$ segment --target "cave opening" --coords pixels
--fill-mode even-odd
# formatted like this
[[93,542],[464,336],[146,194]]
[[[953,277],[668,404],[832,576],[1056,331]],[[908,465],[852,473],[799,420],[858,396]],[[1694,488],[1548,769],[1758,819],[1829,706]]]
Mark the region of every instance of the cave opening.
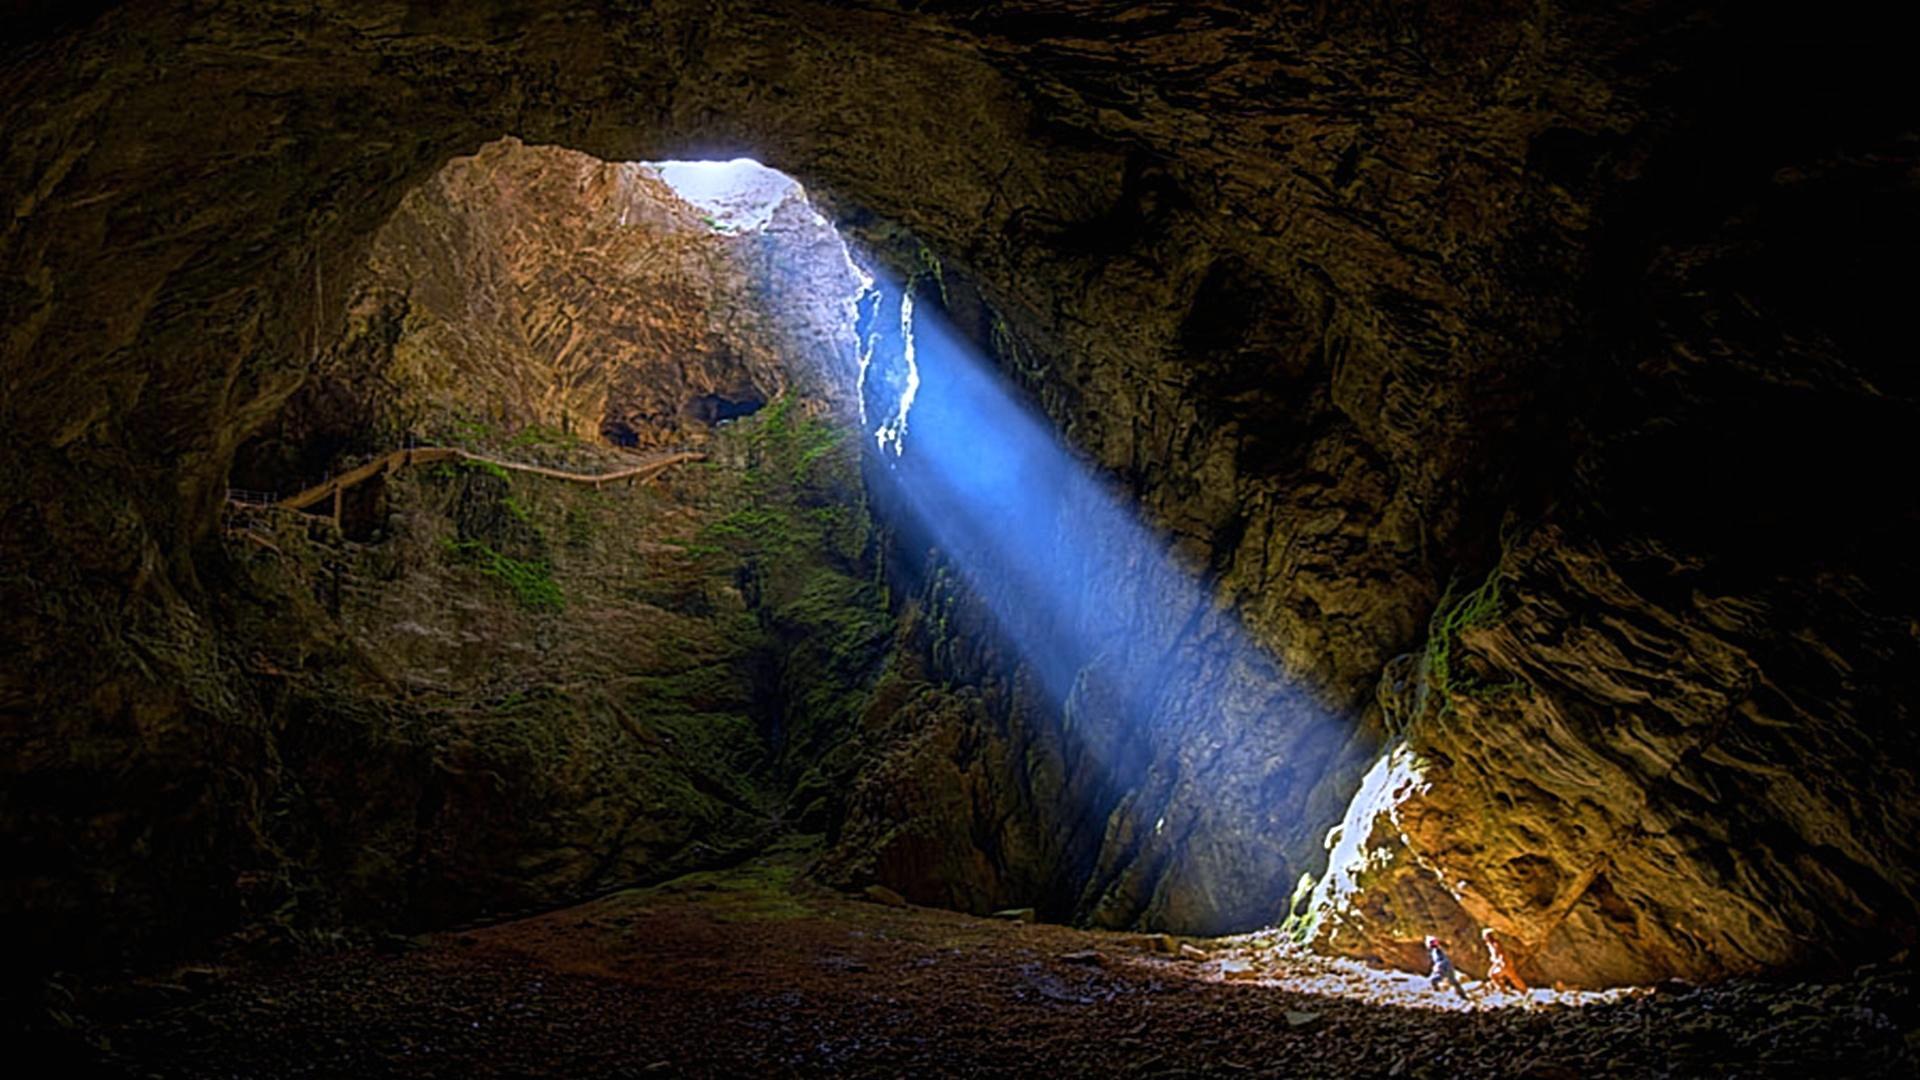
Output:
[[[249,635],[279,641],[314,603],[327,625],[273,667],[293,671],[279,707],[312,712],[319,731],[336,709],[315,696],[387,710],[406,737],[319,747],[301,769],[349,752],[386,760],[400,788],[438,791],[411,831],[462,884],[419,890],[386,876],[409,860],[311,834],[300,860],[370,875],[359,900],[415,927],[732,864],[788,832],[820,838],[839,826],[857,708],[883,660],[891,617],[876,566],[877,523],[868,515],[859,440],[859,313],[873,282],[798,183],[756,163],[615,163],[506,137],[450,162],[405,198],[372,238],[338,337],[321,351],[310,379],[235,454],[222,538],[231,559],[224,580]],[[449,778],[477,770],[507,779],[490,799]],[[410,752],[453,740],[462,759],[404,760]]]
[[690,406],[695,415],[711,425],[717,425],[752,415],[766,406],[767,402],[757,394],[750,390],[731,396],[707,394],[694,399]]
[[530,451],[540,464],[561,464],[568,443],[645,450],[697,448],[722,424],[750,416],[791,392],[805,397],[809,413],[848,408],[856,381],[851,315],[871,285],[837,233],[793,179],[750,160],[611,163],[506,137],[452,162],[410,194],[375,235],[365,265],[350,279],[345,332],[315,360],[313,377],[234,455],[228,487],[253,497],[290,497],[397,448],[452,446]]
[[[1157,525],[1063,437],[993,352],[1008,336],[997,313],[984,342],[960,330],[941,261],[919,244],[902,270],[854,249],[791,177],[749,159],[621,164],[507,138],[453,161],[404,200],[374,238],[341,332],[309,382],[236,456],[228,534],[244,545],[246,577],[298,545],[319,563],[315,596],[387,680],[430,687],[442,723],[479,705],[538,730],[569,709],[668,751],[653,762],[747,814],[823,836],[819,878],[849,887],[880,883],[912,900],[978,912],[1026,906],[1055,921],[1247,931],[1297,916],[1318,871],[1288,810],[1344,768],[1361,738],[1212,598],[1216,568]],[[885,787],[848,788],[852,768],[886,756],[904,732],[856,740],[876,692],[904,670],[930,686],[925,707],[1033,711],[1062,718],[1028,752],[1077,778],[1035,810],[1067,833],[981,840],[1037,847],[1043,855],[989,875],[937,862],[898,829]],[[551,893],[649,879],[744,849],[684,833],[517,887]],[[250,494],[273,486],[275,462],[294,478],[278,505],[332,520],[339,539],[293,538]],[[1125,793],[1154,785],[1165,760],[1186,755],[1210,781],[1162,788],[1150,808],[1130,806]],[[589,609],[635,635],[611,667],[573,613]],[[554,665],[602,684],[591,696],[555,686]],[[1102,834],[1130,817],[1141,833],[1120,844]],[[1202,852],[1182,849],[1196,828],[1214,837]],[[459,902],[479,910],[499,900],[476,890]],[[1257,749],[1270,739],[1289,745],[1284,761]],[[1154,867],[1155,891],[1141,892],[1140,866]],[[704,646],[658,649],[653,636]]]

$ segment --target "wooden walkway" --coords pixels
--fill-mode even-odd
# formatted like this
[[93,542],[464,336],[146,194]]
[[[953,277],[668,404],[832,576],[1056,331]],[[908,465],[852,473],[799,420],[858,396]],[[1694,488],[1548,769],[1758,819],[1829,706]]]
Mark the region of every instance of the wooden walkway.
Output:
[[[676,464],[706,459],[704,452],[680,451],[657,454],[633,467],[599,474],[580,473],[502,460],[451,447],[420,447],[399,450],[288,497],[271,501],[271,505],[285,509],[304,510],[328,499],[332,499],[331,515],[337,524],[340,520],[343,491],[374,477],[391,473],[408,466],[448,461],[470,461],[509,471],[527,473],[598,488],[616,482],[644,483]],[[239,501],[266,502],[249,492],[228,494]]]

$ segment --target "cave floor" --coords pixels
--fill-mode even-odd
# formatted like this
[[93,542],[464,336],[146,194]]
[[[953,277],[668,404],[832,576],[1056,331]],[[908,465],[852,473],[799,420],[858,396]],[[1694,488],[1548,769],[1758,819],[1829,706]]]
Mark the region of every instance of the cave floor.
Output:
[[1209,959],[1165,955],[1139,935],[1080,931],[793,891],[794,863],[773,859],[489,927],[421,936],[386,949],[350,950],[261,971],[190,969],[168,988],[178,1001],[89,1026],[97,1074],[148,1077],[617,1077],[824,1074],[862,1076],[946,1075],[1625,1076],[1799,1076],[1823,1067],[1851,1075],[1914,1075],[1914,973],[1890,968],[1834,985],[1736,984],[1702,990],[1594,995],[1530,1003],[1507,997],[1470,1012],[1449,1008],[1417,979],[1275,950],[1258,937],[1206,942]]

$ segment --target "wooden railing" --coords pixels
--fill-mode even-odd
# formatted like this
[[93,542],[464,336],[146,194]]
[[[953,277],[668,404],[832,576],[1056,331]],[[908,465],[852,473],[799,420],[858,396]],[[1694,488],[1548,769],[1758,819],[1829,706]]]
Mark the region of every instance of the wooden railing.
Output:
[[676,464],[704,459],[706,454],[690,451],[676,451],[659,454],[633,467],[596,474],[581,473],[497,459],[453,447],[416,447],[396,451],[285,498],[279,498],[273,494],[229,488],[228,499],[238,503],[275,506],[283,509],[303,510],[332,498],[331,515],[336,523],[340,521],[343,491],[372,478],[391,473],[408,466],[448,461],[470,461],[510,471],[527,473],[598,488],[616,482],[643,483]]

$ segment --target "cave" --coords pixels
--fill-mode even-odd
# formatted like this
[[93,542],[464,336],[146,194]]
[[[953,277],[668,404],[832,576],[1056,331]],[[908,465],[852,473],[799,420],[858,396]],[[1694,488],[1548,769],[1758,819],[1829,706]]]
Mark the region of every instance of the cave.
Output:
[[1907,747],[1920,680],[1920,489],[1905,479],[1920,403],[1903,317],[1920,233],[1920,125],[1891,26],[1699,0],[1631,4],[776,0],[764,3],[18,0],[0,44],[0,476],[0,810],[13,1043],[64,1074],[107,1077],[809,1075],[1912,1075],[1920,1066],[1920,766]]
[[695,398],[689,405],[689,409],[703,422],[714,426],[754,414],[768,404],[763,397],[752,389],[730,395],[708,393]]

